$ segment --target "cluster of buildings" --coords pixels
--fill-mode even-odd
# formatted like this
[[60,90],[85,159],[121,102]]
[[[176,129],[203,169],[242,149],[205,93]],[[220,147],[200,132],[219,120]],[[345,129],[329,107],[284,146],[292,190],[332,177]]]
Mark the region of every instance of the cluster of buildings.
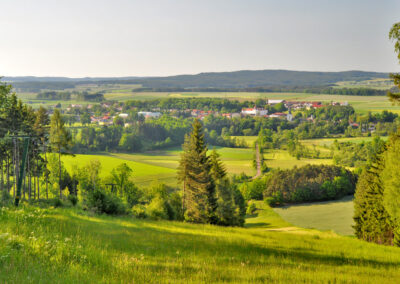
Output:
[[[289,121],[293,120],[292,110],[319,108],[326,106],[319,102],[289,101],[277,99],[266,99],[266,105],[273,107],[278,104],[281,104],[290,111],[284,112],[270,112],[265,108],[255,106],[252,108],[243,108],[241,112],[225,113],[220,113],[216,111],[195,109],[178,110],[174,109],[168,110],[166,111],[173,115],[176,113],[183,112],[199,119],[203,119],[207,116],[212,115],[220,115],[230,119],[238,117],[252,116],[256,117],[277,118],[285,119]],[[91,115],[91,123],[103,125],[112,125],[116,116],[126,119],[130,116],[126,113],[123,113],[123,107],[120,105],[116,105],[110,102],[104,102],[100,105],[108,111],[99,116]],[[140,111],[137,113],[147,119],[154,119],[159,118],[162,114],[159,108],[157,108],[150,111]],[[65,110],[70,111],[83,108],[85,107],[80,104],[72,104]],[[111,116],[109,111],[111,107],[119,114]],[[331,105],[348,105],[347,101],[343,103],[332,102]],[[92,109],[94,105],[87,105],[86,109]]]

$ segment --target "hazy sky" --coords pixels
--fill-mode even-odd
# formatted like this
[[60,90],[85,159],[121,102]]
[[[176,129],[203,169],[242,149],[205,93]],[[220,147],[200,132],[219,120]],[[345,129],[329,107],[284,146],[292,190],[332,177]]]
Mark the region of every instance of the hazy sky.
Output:
[[393,43],[388,40],[388,33],[392,24],[400,20],[400,0],[214,0],[138,0],[0,0],[0,75],[15,76],[25,75],[82,77],[87,76],[136,76],[167,75],[216,71],[228,71],[248,69],[280,69],[322,71],[362,70],[375,71],[400,71],[393,49]]

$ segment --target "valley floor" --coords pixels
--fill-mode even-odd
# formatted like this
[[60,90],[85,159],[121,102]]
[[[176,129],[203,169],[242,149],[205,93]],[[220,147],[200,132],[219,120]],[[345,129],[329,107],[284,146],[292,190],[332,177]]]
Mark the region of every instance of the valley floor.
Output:
[[246,228],[227,228],[208,225],[199,225],[176,222],[139,220],[128,217],[93,216],[77,209],[39,209],[30,207],[15,209],[0,209],[0,283],[221,283],[225,282],[242,283],[396,283],[400,276],[400,249],[367,243],[350,237],[339,236],[332,232],[322,232],[315,230],[298,228],[280,218],[278,214],[262,203],[258,203],[259,208],[254,216],[248,216]]

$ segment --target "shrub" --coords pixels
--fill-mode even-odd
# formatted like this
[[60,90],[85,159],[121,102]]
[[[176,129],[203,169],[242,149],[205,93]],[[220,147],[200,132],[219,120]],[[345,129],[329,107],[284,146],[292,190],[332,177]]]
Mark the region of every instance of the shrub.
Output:
[[5,190],[3,190],[0,195],[0,206],[11,206],[13,202],[13,199],[11,195]]
[[165,219],[169,219],[168,212],[168,208],[167,208],[165,200],[159,196],[156,196],[146,207],[146,215],[151,218],[156,220]]
[[68,198],[67,198],[70,203],[74,206],[76,206],[77,202],[78,204],[78,199],[76,195],[72,194],[68,195]]
[[131,210],[131,213],[137,218],[139,218],[143,219],[147,217],[146,212],[146,207],[141,204],[136,204],[138,205],[133,206]]
[[63,205],[63,203],[61,199],[57,197],[51,200],[51,205],[55,207],[55,208],[62,207]]
[[247,215],[251,215],[254,214],[257,208],[256,209],[256,205],[255,203],[251,201],[252,202],[249,202],[246,212]]
[[87,194],[86,204],[89,209],[95,211],[96,213],[115,214],[122,214],[126,212],[126,209],[121,199],[113,195],[102,190],[97,189]]

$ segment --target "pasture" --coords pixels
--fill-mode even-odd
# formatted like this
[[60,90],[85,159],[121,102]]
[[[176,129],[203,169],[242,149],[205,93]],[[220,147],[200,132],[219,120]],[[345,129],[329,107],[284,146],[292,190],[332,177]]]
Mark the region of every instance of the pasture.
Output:
[[[154,181],[158,181],[173,186],[177,186],[176,176],[176,172],[179,162],[181,152],[180,148],[172,148],[168,150],[153,151],[144,153],[133,153],[129,154],[119,153],[104,153],[96,155],[87,155],[63,156],[62,159],[68,171],[71,170],[74,165],[83,166],[87,164],[91,160],[97,160],[101,162],[102,166],[101,174],[105,176],[121,163],[125,163],[133,169],[133,179],[135,183],[141,186],[146,186]],[[229,174],[239,174],[243,172],[249,175],[254,175],[254,170],[252,166],[253,153],[253,149],[244,149],[216,147],[217,151],[221,154],[221,158],[225,165]]]
[[400,276],[400,249],[363,242],[353,238],[340,236],[333,233],[295,227],[284,221],[267,206],[260,207],[254,216],[250,216],[248,220],[256,220],[243,228],[232,228],[167,221],[156,221],[135,219],[131,217],[117,217],[93,215],[78,209],[65,208],[47,209],[32,208],[25,205],[25,208],[12,209],[0,208],[0,282],[9,283],[173,283],[284,283],[396,283]]
[[[176,186],[176,171],[179,164],[181,150],[178,146],[165,150],[152,151],[141,153],[104,153],[93,155],[85,155],[63,156],[62,159],[68,171],[72,169],[73,165],[84,166],[91,160],[95,159],[101,162],[102,166],[102,175],[106,175],[114,168],[120,164],[126,162],[133,170],[133,177],[136,184],[145,186],[156,180],[172,186]],[[251,148],[239,148],[215,147],[221,157],[229,175],[244,173],[251,176],[255,174],[253,164],[254,150]],[[286,150],[273,150],[265,151],[264,156],[267,166],[273,168],[278,168],[287,169],[296,166],[302,166],[308,164],[332,164],[332,159],[307,159],[303,158],[298,160],[290,155]],[[210,145],[210,149],[214,148]]]
[[307,203],[274,208],[274,211],[280,215],[284,220],[296,226],[307,228],[312,228],[320,230],[331,230],[344,235],[353,235],[354,233],[352,226],[354,224],[353,219],[353,212],[354,208],[352,200],[352,197],[346,197],[340,200],[321,202]]

